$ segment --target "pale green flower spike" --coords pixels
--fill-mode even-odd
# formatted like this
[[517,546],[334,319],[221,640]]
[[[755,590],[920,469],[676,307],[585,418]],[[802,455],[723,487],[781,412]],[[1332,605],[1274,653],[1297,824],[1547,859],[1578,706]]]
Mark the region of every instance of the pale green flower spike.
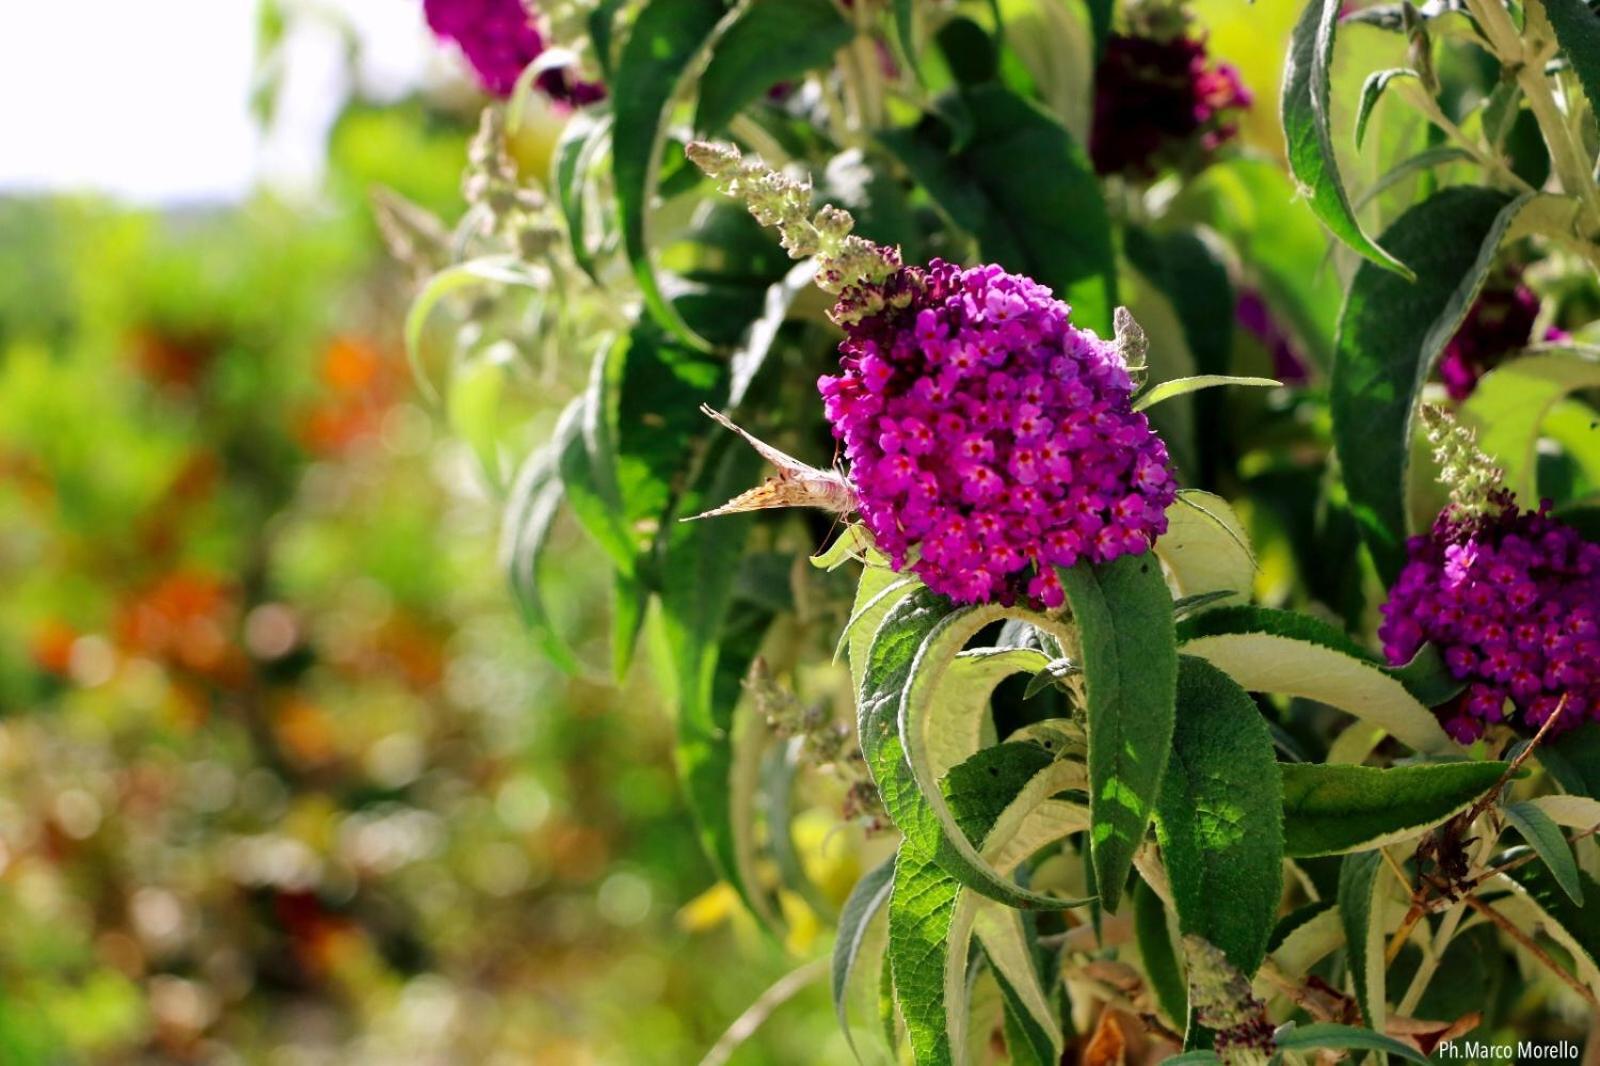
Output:
[[1463,425],[1449,412],[1435,405],[1425,404],[1421,408],[1421,417],[1429,442],[1434,448],[1433,455],[1440,468],[1437,480],[1449,488],[1451,500],[1460,511],[1473,514],[1483,514],[1491,508],[1490,493],[1500,488],[1503,481],[1503,471],[1494,461],[1477,447],[1475,430]]
[[[778,230],[782,247],[795,259],[815,257],[818,264],[816,283],[825,291],[836,296],[851,288],[867,292],[877,290],[902,267],[898,252],[851,234],[855,220],[846,210],[827,204],[813,211],[810,181],[793,178],[772,169],[757,158],[744,159],[736,146],[723,142],[693,142],[686,147],[687,157],[727,195],[743,202],[758,223]],[[866,314],[883,306],[880,300]]]

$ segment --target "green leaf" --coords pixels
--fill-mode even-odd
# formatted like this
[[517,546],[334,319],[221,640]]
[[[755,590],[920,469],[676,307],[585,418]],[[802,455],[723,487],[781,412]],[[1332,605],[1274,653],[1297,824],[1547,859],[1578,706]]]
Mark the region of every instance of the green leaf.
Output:
[[1177,668],[1171,601],[1157,561],[1148,554],[1124,556],[1102,567],[1084,564],[1059,572],[1080,640],[1087,701],[1092,860],[1104,907],[1115,912],[1135,853],[1143,841],[1172,744]]
[[1437,707],[1459,694],[1465,687],[1465,682],[1455,677],[1435,645],[1429,643],[1422,646],[1408,662],[1401,666],[1388,668],[1388,672],[1399,681],[1421,702],[1430,708]]
[[1337,895],[1338,910],[1345,936],[1348,964],[1362,1016],[1370,1027],[1381,1030],[1386,1018],[1384,922],[1382,912],[1386,897],[1378,881],[1383,863],[1380,852],[1375,850],[1347,855],[1341,864]]
[[1464,810],[1496,784],[1507,764],[1499,762],[1449,762],[1401,766],[1385,769],[1355,765],[1288,763],[1281,765],[1287,854],[1294,857],[1328,855],[1367,849],[1410,838]]
[[742,109],[778,83],[799,78],[811,70],[831,64],[835,52],[853,39],[855,32],[831,0],[762,0],[742,5],[714,47],[710,61],[699,81],[699,98],[694,127],[703,134],[717,134]]
[[992,84],[971,88],[961,96],[975,123],[970,139],[957,150],[951,150],[937,121],[930,119],[914,130],[887,131],[881,137],[951,220],[977,238],[984,258],[1041,282],[1072,306],[1074,324],[1109,337],[1116,300],[1115,260],[1110,224],[1097,182],[1083,150],[1055,118],[1007,90]]
[[555,458],[577,431],[582,399],[574,399],[563,412],[551,442],[530,454],[515,477],[502,520],[499,559],[524,622],[533,632],[544,654],[563,672],[575,675],[579,667],[570,649],[554,629],[544,597],[541,570],[542,556],[565,495]]
[[1358,196],[1353,206],[1356,210],[1360,210],[1407,178],[1447,164],[1472,160],[1472,156],[1462,148],[1450,145],[1440,145],[1425,149],[1396,164],[1381,175]]
[[1326,236],[1314,213],[1276,163],[1262,158],[1239,157],[1212,165],[1182,189],[1172,212],[1212,228],[1236,251],[1247,283],[1260,290],[1274,313],[1292,332],[1301,349],[1319,368],[1328,369],[1333,363],[1333,340],[1344,288],[1336,271],[1307,269],[1326,255]]
[[1133,410],[1141,411],[1170,399],[1204,389],[1223,386],[1280,387],[1282,382],[1269,378],[1207,374],[1169,380],[1153,386],[1141,394],[1133,403]]
[[1166,569],[1168,582],[1179,599],[1177,606],[1195,610],[1202,606],[1221,606],[1250,600],[1257,566],[1244,529],[1230,505],[1220,497],[1197,491],[1186,491],[1167,509],[1167,531],[1158,538],[1153,549]]
[[[1047,1002],[1025,947],[1015,940],[1019,916],[967,888],[908,838],[899,850],[890,902],[888,955],[894,976],[895,993],[918,1066],[953,1063],[966,1042],[968,951],[975,931],[987,954],[1023,1002],[1033,1004],[1028,1016],[1049,1034],[1059,1057],[1061,1043],[1058,1023],[1043,1015]],[[945,796],[962,833],[978,841],[985,858],[1006,874],[1046,844],[1088,825],[1081,807],[1065,801],[1045,799],[1037,782],[1052,775],[1052,756],[1033,745],[1009,743],[985,749],[954,770],[947,781]]]
[[831,988],[836,1014],[847,1041],[858,1062],[863,1061],[856,1045],[848,1014],[848,990],[874,922],[888,903],[896,864],[891,858],[863,875],[846,899],[840,914],[831,963]]
[[[1041,626],[1054,624],[1042,616],[998,605],[958,608],[921,587],[895,604],[879,625],[868,654],[858,698],[858,731],[866,760],[890,816],[906,838],[903,848],[918,858],[930,856],[965,885],[1013,907],[1063,909],[1081,903],[1033,893],[1007,880],[982,858],[967,834],[962,832],[940,786],[928,718],[937,711],[943,728],[950,728],[960,714],[969,718],[989,715],[988,693],[996,679],[980,671],[970,684],[951,671],[967,641],[982,628],[1006,617],[1023,616]],[[1041,801],[1057,790],[1083,786],[1083,772],[1076,763],[1060,763],[1051,775],[1041,775],[1037,787],[1053,786],[1035,799]],[[1015,664],[1033,670],[1045,657],[1035,651]],[[946,700],[957,701],[957,709],[937,710]],[[953,691],[942,690],[948,680]]]
[[1453,753],[1459,750],[1444,732],[1435,716],[1390,672],[1342,632],[1307,616],[1252,607],[1225,607],[1184,620],[1178,630],[1181,651],[1209,660],[1249,691],[1279,693],[1319,701],[1379,727],[1414,750],[1427,754]]
[[1183,933],[1199,936],[1219,948],[1246,977],[1252,976],[1264,958],[1281,893],[1284,848],[1283,797],[1270,732],[1251,698],[1224,673],[1199,658],[1178,657],[1177,714],[1171,754],[1157,800],[1156,830]]
[[1386,245],[1415,266],[1420,277],[1412,283],[1375,265],[1362,264],[1354,277],[1341,317],[1331,395],[1335,447],[1346,481],[1351,507],[1381,574],[1392,582],[1403,561],[1407,529],[1405,491],[1416,400],[1439,353],[1455,332],[1483,284],[1501,240],[1529,199],[1509,201],[1503,193],[1480,188],[1450,187],[1408,210],[1383,234]]
[[1354,143],[1357,149],[1361,148],[1364,138],[1365,130],[1373,109],[1387,87],[1394,81],[1401,78],[1418,78],[1417,72],[1407,68],[1390,68],[1372,72],[1363,84],[1355,127]]
[[1334,235],[1375,264],[1404,278],[1412,278],[1412,271],[1401,260],[1367,237],[1354,215],[1340,177],[1331,129],[1330,78],[1335,36],[1341,4],[1339,0],[1310,0],[1294,29],[1285,63],[1280,116],[1285,134],[1290,169],[1313,210]]
[[631,576],[634,572],[639,549],[628,523],[623,495],[617,479],[617,396],[621,365],[627,354],[627,341],[619,340],[603,348],[592,362],[588,385],[582,396],[576,433],[569,436],[558,460],[571,508],[587,532],[607,551],[618,570]]
[[1430,1060],[1412,1046],[1389,1036],[1367,1029],[1334,1023],[1319,1022],[1303,1025],[1293,1025],[1280,1030],[1276,1038],[1276,1045],[1280,1050],[1305,1051],[1320,1049],[1367,1051],[1393,1054],[1414,1062],[1425,1064]]
[[431,314],[443,298],[467,288],[489,284],[499,284],[541,289],[547,280],[543,274],[525,267],[514,255],[496,255],[477,259],[452,266],[432,276],[413,300],[407,312],[403,332],[408,359],[419,390],[432,402],[437,402],[440,391],[424,365],[423,353],[423,333]]
[[742,404],[750,387],[764,365],[780,330],[795,300],[812,286],[815,273],[815,262],[808,260],[795,265],[784,277],[767,288],[762,314],[752,321],[731,361],[731,377],[727,406],[735,409]]
[[1577,75],[1593,111],[1600,114],[1600,16],[1583,0],[1536,0],[1534,7],[1542,6],[1553,28],[1562,53],[1571,65]]
[[1188,1020],[1187,988],[1168,927],[1166,909],[1160,897],[1141,879],[1136,883],[1133,896],[1135,937],[1146,979],[1169,1023],[1179,1031],[1186,1027]]
[[648,220],[656,191],[671,105],[699,59],[714,42],[728,12],[721,0],[649,0],[634,20],[611,81],[614,120],[612,157],[615,191],[625,249],[649,313],[663,327],[697,348],[703,344],[664,295],[650,252]]
[[567,229],[574,260],[587,275],[598,283],[598,274],[589,237],[590,212],[588,194],[590,187],[589,176],[601,155],[609,148],[612,119],[610,111],[586,107],[572,116],[564,126],[552,160],[552,186]]
[[1504,483],[1529,507],[1540,499],[1537,481],[1539,444],[1543,423],[1554,406],[1574,391],[1600,387],[1600,358],[1592,351],[1543,352],[1508,361],[1486,374],[1460,410],[1465,421],[1477,430],[1479,447],[1498,462],[1504,473]]
[[[677,762],[687,801],[696,819],[702,843],[722,874],[753,910],[758,907],[752,886],[747,883],[733,825],[731,779],[734,770],[733,721],[743,676],[765,626],[761,616],[728,620],[736,568],[727,561],[739,556],[753,521],[749,515],[734,515],[706,521],[669,524],[662,545],[661,620],[674,669],[678,716]],[[743,490],[759,476],[760,456],[728,434],[713,439],[702,476],[677,501],[678,514],[697,514]]]
[[1507,805],[1502,812],[1509,824],[1515,828],[1539,857],[1557,884],[1576,905],[1583,906],[1584,901],[1579,869],[1571,847],[1561,829],[1543,809],[1531,803],[1524,802]]

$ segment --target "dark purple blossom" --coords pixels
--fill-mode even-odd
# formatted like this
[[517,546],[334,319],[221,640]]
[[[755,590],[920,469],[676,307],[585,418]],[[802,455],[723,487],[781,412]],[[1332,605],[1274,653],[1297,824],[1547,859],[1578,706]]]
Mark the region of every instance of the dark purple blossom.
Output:
[[[1520,271],[1515,271],[1486,286],[1474,302],[1462,324],[1443,351],[1439,365],[1439,374],[1451,398],[1459,402],[1471,395],[1481,377],[1506,357],[1527,347],[1530,343],[1540,305],[1537,295],[1520,281]],[[1549,330],[1544,339],[1555,340],[1565,336],[1559,330]]]
[[[930,588],[962,603],[1025,600],[1053,608],[1064,600],[1055,568],[1145,551],[1166,527],[1165,509],[1174,501],[1175,485],[1164,445],[1143,414],[1130,410],[1132,382],[1118,347],[1070,324],[1070,309],[1045,287],[993,265],[964,269],[935,259],[925,270],[905,267],[876,289],[872,300],[850,290],[843,297],[842,373],[819,380],[828,420],[843,443],[863,522],[897,569],[909,566]],[[878,309],[858,318],[853,312],[863,305]]]
[[1273,377],[1287,384],[1305,383],[1310,377],[1305,360],[1301,356],[1291,335],[1279,324],[1266,302],[1259,293],[1251,289],[1241,289],[1236,304],[1236,319],[1239,325],[1258,340],[1270,355],[1273,365]]
[[1476,514],[1453,506],[1440,515],[1429,534],[1410,539],[1409,559],[1384,606],[1380,635],[1388,659],[1396,664],[1409,660],[1426,641],[1435,644],[1453,675],[1467,685],[1461,694],[1436,710],[1447,731],[1463,744],[1479,738],[1488,724],[1505,721],[1520,732],[1533,733],[1566,701],[1553,731],[1565,731],[1586,720],[1600,720],[1600,546],[1583,540],[1577,532],[1547,514],[1547,505],[1536,512],[1519,510],[1509,492],[1492,493],[1488,511]]
[[[426,21],[435,35],[458,45],[484,90],[498,97],[509,97],[524,69],[545,51],[546,43],[537,26],[533,10],[521,0],[423,0]],[[540,74],[536,84],[552,98],[582,105],[603,98],[604,86],[574,78],[563,69],[551,69]]]
[[1204,41],[1179,32],[1168,36],[1110,34],[1095,76],[1094,116],[1089,150],[1097,172],[1147,180],[1169,165],[1197,169],[1220,147],[1237,134],[1236,112],[1249,107],[1253,99],[1231,64],[1210,64]]

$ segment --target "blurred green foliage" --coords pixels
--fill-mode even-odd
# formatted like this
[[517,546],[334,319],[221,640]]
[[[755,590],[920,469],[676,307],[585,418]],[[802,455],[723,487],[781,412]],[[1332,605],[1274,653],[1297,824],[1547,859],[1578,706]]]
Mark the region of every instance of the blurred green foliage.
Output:
[[[454,210],[467,130],[459,116],[409,104],[351,109],[333,132],[327,197],[313,204],[258,199],[236,208],[157,215],[75,200],[0,200],[0,741],[0,1061],[7,1063],[663,1063],[694,1062],[761,988],[795,966],[795,957],[736,913],[714,882],[681,805],[669,760],[670,723],[644,662],[623,687],[561,677],[547,667],[510,606],[494,564],[494,516],[471,459],[416,401],[397,334],[406,284],[380,251],[364,196],[378,182],[440,210]],[[782,1012],[740,1062],[838,1061],[843,1046],[820,985]],[[603,568],[566,565],[549,582],[580,647],[605,643]],[[576,562],[590,549],[563,527],[554,548]]]

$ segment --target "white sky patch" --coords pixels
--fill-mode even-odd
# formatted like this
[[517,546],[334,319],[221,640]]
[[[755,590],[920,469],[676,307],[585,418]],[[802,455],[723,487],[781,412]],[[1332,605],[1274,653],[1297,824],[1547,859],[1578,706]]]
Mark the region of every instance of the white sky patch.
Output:
[[[255,60],[256,0],[77,0],[71,3],[0,3],[0,195],[22,192],[95,192],[142,204],[171,205],[237,200],[263,181],[298,193],[313,190],[321,176],[327,133],[355,84],[376,100],[401,97],[441,62],[423,26],[420,0],[329,0],[291,4],[291,28],[279,60],[283,79],[273,128],[263,132],[250,108],[257,75]],[[351,68],[351,41],[359,61]]]

